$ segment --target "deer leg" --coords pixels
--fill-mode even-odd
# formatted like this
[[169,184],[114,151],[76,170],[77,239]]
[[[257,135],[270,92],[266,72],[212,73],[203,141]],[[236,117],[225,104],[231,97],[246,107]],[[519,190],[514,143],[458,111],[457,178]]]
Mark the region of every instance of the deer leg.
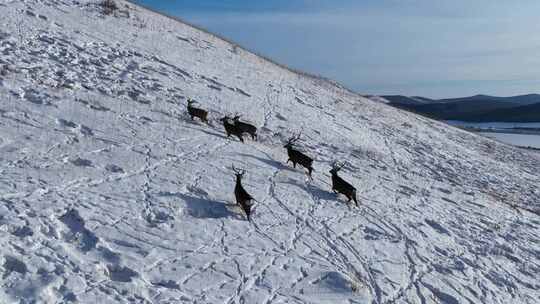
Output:
[[244,202],[242,205],[242,207],[246,215],[247,220],[250,221],[250,215],[251,211],[249,205],[247,205],[247,202]]

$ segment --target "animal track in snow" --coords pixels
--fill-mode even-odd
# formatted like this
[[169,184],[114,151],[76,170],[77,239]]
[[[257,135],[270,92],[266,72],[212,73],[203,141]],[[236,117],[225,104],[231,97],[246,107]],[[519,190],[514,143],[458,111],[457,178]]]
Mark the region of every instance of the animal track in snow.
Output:
[[21,98],[35,104],[42,105],[52,105],[51,100],[52,100],[52,96],[47,93],[44,93],[32,88],[25,88],[27,89],[23,89],[21,94],[20,95]]
[[119,264],[120,262],[120,255],[117,253],[107,248],[102,246],[98,246],[97,249],[103,259],[110,263],[115,264]]
[[124,173],[124,169],[116,165],[112,164],[109,164],[105,166],[105,170],[106,170],[113,173]]
[[67,120],[60,118],[56,118],[56,123],[61,126],[66,128],[70,128],[72,132],[78,135],[85,136],[90,136],[94,135],[92,129],[84,125],[75,123],[75,122]]
[[2,264],[4,274],[3,275],[3,279],[6,279],[10,274],[14,272],[24,275],[26,274],[28,270],[26,264],[20,260],[12,256],[8,255],[4,256],[4,261],[3,266]]
[[65,162],[73,163],[72,164],[78,167],[93,167],[93,165],[92,161],[78,157],[74,157],[76,158],[67,158],[66,157]]
[[75,128],[77,127],[77,124],[71,121],[65,120],[66,119],[57,118],[56,121],[57,124],[64,127]]
[[99,240],[92,232],[85,227],[85,222],[76,209],[71,209],[59,218],[59,219],[68,229],[64,236],[66,240],[70,242],[75,244],[82,252],[87,252],[95,248]]
[[433,220],[425,219],[425,222],[436,231],[441,234],[443,234],[450,235],[450,234],[447,229],[445,229],[442,225],[437,222]]
[[179,290],[180,289],[180,285],[176,282],[171,280],[167,280],[169,281],[164,281],[152,282],[152,285],[169,289],[175,289]]
[[107,265],[107,274],[110,279],[117,282],[122,282],[126,283],[130,282],[136,277],[139,275],[138,273],[129,268],[124,266],[114,265]]
[[21,226],[23,227],[18,227],[14,229],[11,233],[11,234],[20,238],[23,238],[28,237],[33,235],[33,232],[31,228],[27,226]]

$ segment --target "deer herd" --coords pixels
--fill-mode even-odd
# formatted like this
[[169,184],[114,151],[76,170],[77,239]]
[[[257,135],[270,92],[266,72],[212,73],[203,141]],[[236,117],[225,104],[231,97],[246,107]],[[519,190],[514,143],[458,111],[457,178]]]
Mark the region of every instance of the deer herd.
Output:
[[[257,141],[257,129],[254,125],[240,121],[241,115],[237,114],[232,117],[226,115],[219,119],[223,124],[227,138],[234,134],[243,144],[244,140],[243,135],[246,133],[250,135],[253,141]],[[302,133],[298,133],[289,138],[283,147],[287,149],[288,158],[287,163],[292,162],[294,169],[297,164],[305,168],[310,179],[312,178],[313,166],[313,159],[296,148],[295,145],[300,139]],[[349,202],[353,200],[356,206],[359,207],[356,195],[356,188],[339,176],[338,173],[343,167],[345,163],[334,162],[330,171],[333,192],[339,194],[346,196]],[[237,204],[241,207],[245,214],[248,221],[250,221],[251,211],[255,199],[246,191],[242,185],[242,179],[246,171],[242,169],[238,169],[231,165],[236,178],[236,183],[234,191]],[[196,117],[205,123],[209,124],[208,119],[208,111],[193,106],[197,102],[191,99],[187,99],[187,111],[192,120]]]

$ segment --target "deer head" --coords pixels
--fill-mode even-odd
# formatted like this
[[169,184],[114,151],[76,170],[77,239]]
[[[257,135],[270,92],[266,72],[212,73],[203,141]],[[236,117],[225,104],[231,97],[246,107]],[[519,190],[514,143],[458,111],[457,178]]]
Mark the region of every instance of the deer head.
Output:
[[244,175],[246,171],[243,169],[238,169],[233,166],[235,165],[232,165],[232,169],[234,172],[236,176],[237,180],[241,180]]
[[293,146],[300,138],[301,134],[301,132],[296,135],[293,135],[293,136],[289,138],[284,146],[284,148],[288,148]]
[[223,116],[220,120],[222,122],[230,121],[232,119],[227,115]]
[[336,174],[342,169],[345,164],[346,163],[340,163],[337,161],[336,161],[332,164],[332,168],[329,172],[332,174]]
[[234,117],[233,118],[234,121],[238,121],[240,119],[241,115],[242,114],[235,113]]

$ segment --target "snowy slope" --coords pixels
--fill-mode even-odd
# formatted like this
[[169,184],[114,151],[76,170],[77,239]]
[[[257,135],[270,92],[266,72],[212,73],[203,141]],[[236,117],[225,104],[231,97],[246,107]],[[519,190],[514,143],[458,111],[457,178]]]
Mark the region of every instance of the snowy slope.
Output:
[[[294,73],[189,26],[129,4],[117,17],[101,15],[94,2],[59,0],[2,1],[0,5],[0,303],[493,303],[540,303],[540,191],[539,154],[520,150],[360,97],[332,83]],[[283,141],[293,132],[303,130],[302,150],[316,159],[313,182],[308,180],[303,171],[287,165]],[[241,113],[260,128],[259,142],[227,139],[217,118],[226,113]],[[348,161],[341,175],[357,187],[361,207],[353,207],[331,192],[329,168],[335,158]],[[244,186],[258,201],[252,223],[247,222],[233,199],[234,177],[230,164],[247,169]],[[212,126],[190,121],[184,110],[187,97],[197,99],[203,107],[211,110]]]
[[391,101],[381,96],[375,95],[367,95],[365,97],[373,101],[381,103],[387,104],[391,103]]
[[437,102],[434,100],[422,97],[416,96],[393,95],[384,95],[380,96],[374,95],[365,96],[374,101],[387,104],[391,103],[395,105],[395,104],[402,105],[402,104],[409,105],[417,105],[428,104],[432,102]]

